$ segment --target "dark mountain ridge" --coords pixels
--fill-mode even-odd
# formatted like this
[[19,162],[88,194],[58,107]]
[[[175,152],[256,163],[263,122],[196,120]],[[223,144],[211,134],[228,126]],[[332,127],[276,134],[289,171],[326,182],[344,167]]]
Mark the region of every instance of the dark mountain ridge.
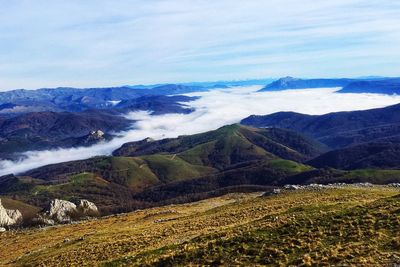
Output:
[[389,94],[400,94],[400,78],[389,78],[387,79],[370,80],[364,81],[359,81],[353,82],[345,86],[337,92],[342,93],[366,93]]
[[400,169],[400,152],[399,148],[400,144],[400,104],[382,108],[360,111],[328,113],[324,115],[314,116],[290,112],[281,112],[263,116],[250,116],[242,121],[243,124],[258,127],[279,127],[296,131],[317,140],[331,148],[332,150],[315,158],[307,163],[313,166],[320,168],[328,167],[342,169],[356,169],[363,168],[386,169]]
[[0,158],[14,158],[19,156],[14,153],[32,150],[39,150],[63,147],[72,147],[82,145],[89,145],[93,142],[86,142],[82,141],[89,132],[100,130],[105,133],[107,141],[116,132],[127,130],[134,122],[124,117],[124,114],[132,111],[145,110],[151,111],[153,115],[158,115],[170,113],[179,113],[186,114],[194,111],[183,103],[185,102],[192,101],[197,98],[177,95],[175,96],[144,96],[131,100],[121,101],[112,108],[106,109],[91,109],[78,112],[53,112],[49,111],[35,112],[11,116],[0,116]]
[[323,115],[310,115],[291,112],[279,112],[268,115],[260,116],[254,115],[244,119],[241,122],[242,124],[257,127],[275,127],[289,129],[306,135],[316,139],[332,148],[342,147],[358,143],[357,136],[362,136],[362,142],[367,142],[379,138],[392,136],[398,134],[397,130],[400,122],[400,104],[396,104],[388,107],[357,111],[328,113]]
[[328,167],[332,168],[349,170],[360,169],[400,169],[400,143],[398,139],[397,142],[370,142],[335,150],[326,153],[308,162],[308,164],[318,168],[324,168]]

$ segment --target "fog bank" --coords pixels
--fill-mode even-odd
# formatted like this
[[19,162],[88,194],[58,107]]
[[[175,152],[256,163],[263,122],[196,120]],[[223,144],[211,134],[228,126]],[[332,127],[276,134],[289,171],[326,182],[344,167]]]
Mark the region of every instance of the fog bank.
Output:
[[359,110],[382,107],[399,103],[400,96],[395,96],[372,94],[343,94],[335,93],[336,89],[317,89],[291,90],[272,92],[256,92],[262,86],[253,86],[249,87],[238,87],[220,90],[213,90],[209,92],[199,92],[186,94],[190,96],[200,96],[200,98],[188,104],[196,110],[191,114],[169,114],[152,116],[149,112],[133,112],[126,115],[129,119],[138,120],[129,131],[118,133],[118,137],[109,142],[103,142],[89,147],[85,147],[39,151],[31,151],[24,153],[25,159],[17,161],[0,160],[0,175],[12,173],[16,174],[45,165],[87,158],[100,155],[110,155],[116,149],[126,142],[142,140],[147,137],[158,139],[198,133],[216,129],[225,125],[235,123],[250,115],[263,115],[281,111],[292,111],[316,115],[339,111]]

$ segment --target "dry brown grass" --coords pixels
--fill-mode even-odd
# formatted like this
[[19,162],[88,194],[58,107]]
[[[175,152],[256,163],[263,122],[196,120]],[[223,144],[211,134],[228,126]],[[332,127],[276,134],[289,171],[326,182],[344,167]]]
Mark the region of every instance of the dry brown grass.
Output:
[[[334,189],[319,191],[298,191],[267,197],[258,197],[260,193],[244,194],[233,194],[189,204],[175,205],[138,211],[75,224],[28,230],[8,232],[0,234],[0,265],[9,266],[64,266],[129,265],[155,264],[161,259],[168,259],[168,255],[179,255],[183,251],[196,252],[219,239],[213,235],[223,235],[225,240],[231,237],[239,237],[244,233],[253,233],[258,228],[277,228],[290,221],[294,223],[291,213],[302,213],[302,209],[308,213],[326,214],[334,210],[348,209],[398,194],[399,190],[384,188],[365,189],[359,188],[349,188],[347,189]],[[318,230],[318,221],[312,216],[307,216],[307,223],[314,226],[315,235],[303,239],[292,240],[286,245],[296,247],[319,246],[319,243],[312,244],[312,238],[318,241],[318,236],[324,234],[323,229]],[[271,248],[270,257],[290,259],[278,249]],[[341,252],[336,244],[328,247],[330,255]],[[302,262],[307,265],[315,255],[302,255]],[[244,251],[251,250],[251,241],[246,248],[246,241],[242,240]],[[222,250],[217,246],[210,245],[210,249]],[[340,233],[340,228],[334,233]],[[181,260],[180,265],[186,265]],[[187,261],[196,265],[196,262]]]

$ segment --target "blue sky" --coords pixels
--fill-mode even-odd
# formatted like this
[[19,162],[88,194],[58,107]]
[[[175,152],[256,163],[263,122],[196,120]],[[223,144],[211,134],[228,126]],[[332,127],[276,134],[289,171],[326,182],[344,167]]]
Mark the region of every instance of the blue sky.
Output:
[[370,75],[400,76],[400,1],[388,0],[254,0],[250,1],[232,0],[144,0],[136,1],[76,0],[62,1],[52,0],[18,1],[0,0],[0,90],[27,88],[66,86],[82,87],[165,82],[183,82],[277,77],[289,75],[303,77],[350,77]]

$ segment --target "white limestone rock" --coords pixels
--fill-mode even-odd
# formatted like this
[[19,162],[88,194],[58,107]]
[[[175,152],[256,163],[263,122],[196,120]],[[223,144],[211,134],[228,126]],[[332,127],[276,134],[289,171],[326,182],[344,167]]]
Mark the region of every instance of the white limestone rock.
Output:
[[22,221],[22,215],[20,211],[18,210],[9,210],[4,208],[1,202],[1,198],[0,200],[0,226],[9,226],[14,225]]
[[72,221],[70,216],[75,212],[76,212],[77,208],[75,204],[65,200],[55,199],[51,201],[50,206],[47,212],[45,213],[51,218],[52,218],[57,221],[63,223]]
[[78,208],[84,215],[91,215],[96,214],[98,213],[98,209],[97,207],[94,203],[84,199],[83,199],[79,201]]

